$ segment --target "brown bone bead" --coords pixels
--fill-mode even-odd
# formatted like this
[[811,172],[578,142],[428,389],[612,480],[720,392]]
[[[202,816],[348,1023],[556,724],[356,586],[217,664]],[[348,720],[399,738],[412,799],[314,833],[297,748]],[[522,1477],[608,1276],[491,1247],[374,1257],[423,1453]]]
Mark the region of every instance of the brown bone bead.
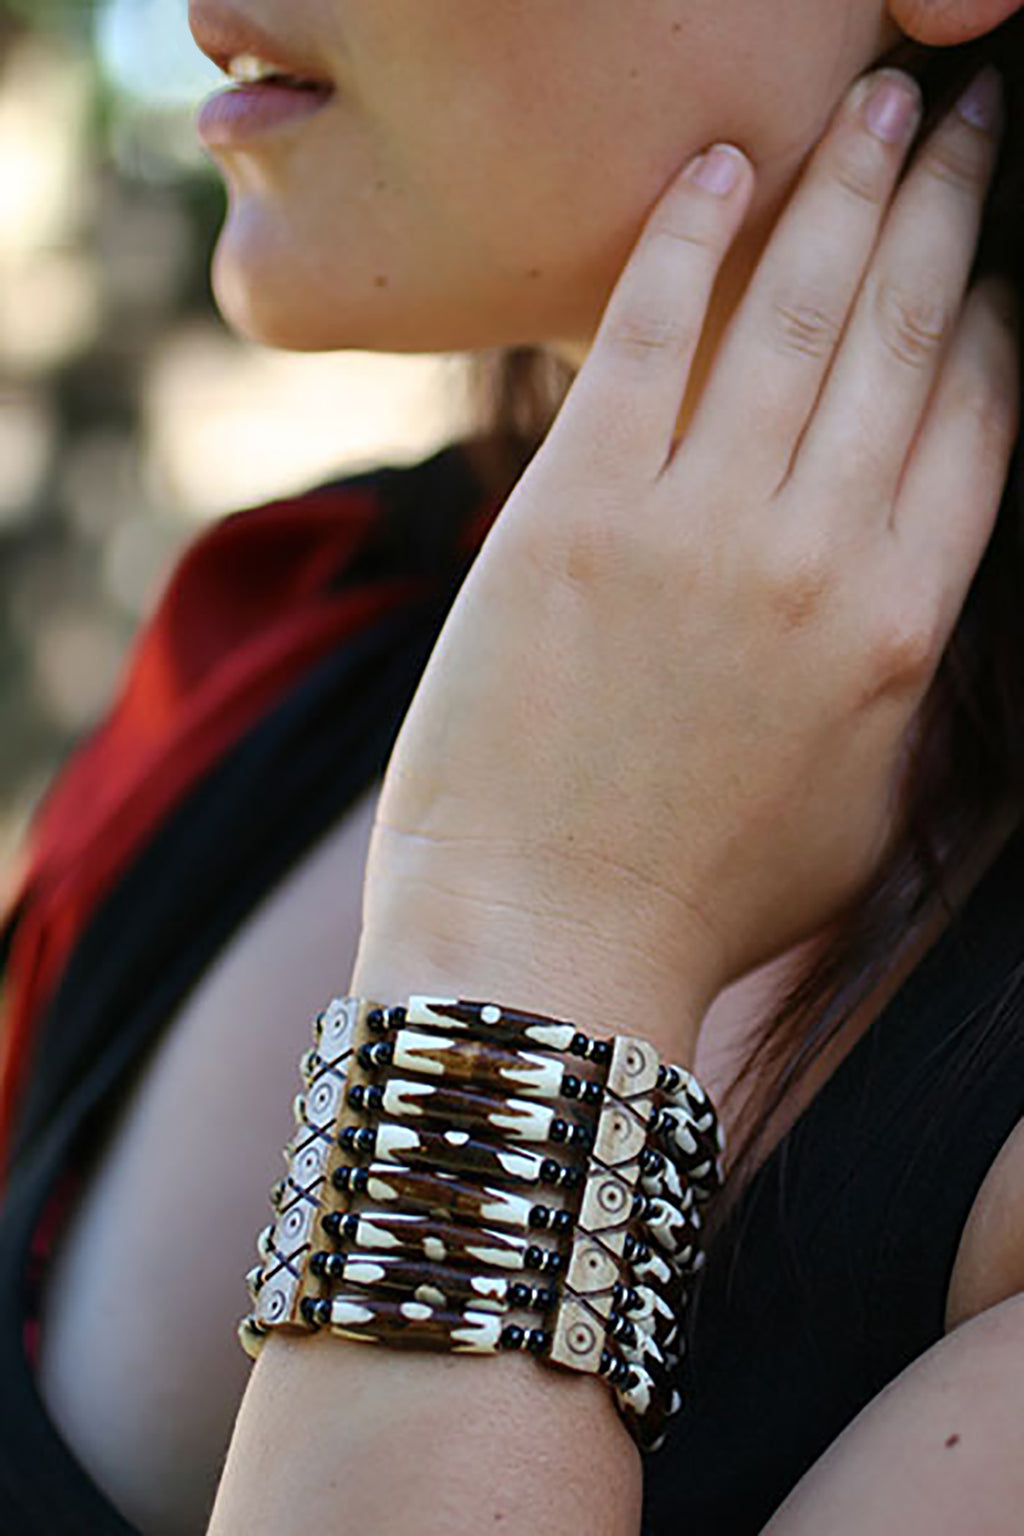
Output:
[[423,1173],[385,1164],[373,1164],[367,1170],[366,1196],[376,1203],[394,1202],[399,1209],[482,1226],[509,1226],[516,1230],[528,1230],[533,1204],[531,1200],[498,1188],[474,1185],[446,1176]]
[[493,1131],[507,1139],[537,1144],[551,1141],[553,1124],[557,1118],[567,1119],[571,1127],[589,1127],[588,1118],[560,1116],[552,1105],[511,1096],[506,1098],[439,1081],[420,1081],[391,1078],[383,1084],[382,1112],[393,1119],[477,1131]]
[[550,1101],[561,1097],[566,1071],[557,1059],[534,1052],[507,1050],[470,1039],[462,1039],[407,1028],[398,1031],[393,1038],[393,1060],[396,1070],[473,1085],[475,1089],[491,1090]]
[[569,1051],[578,1032],[574,1024],[489,1003],[421,996],[415,996],[408,999],[407,1020],[410,1025],[447,1030],[458,1030],[493,1043],[515,1045],[532,1045],[539,1048],[564,1053]]
[[367,1289],[377,1293],[396,1292],[407,1300],[421,1302],[440,1310],[457,1310],[467,1305],[483,1311],[506,1312],[510,1305],[510,1287],[517,1283],[504,1277],[385,1255],[357,1253],[333,1256],[331,1282],[343,1288]]
[[400,1348],[479,1353],[497,1353],[506,1318],[498,1314],[479,1311],[454,1312],[414,1301],[398,1302],[346,1293],[332,1297],[330,1329],[341,1336],[384,1343]]
[[480,1178],[531,1186],[544,1182],[554,1185],[558,1183],[558,1174],[569,1170],[551,1158],[546,1158],[534,1152],[473,1138],[466,1131],[433,1132],[404,1125],[383,1124],[376,1129],[376,1156],[382,1160],[400,1162],[409,1167],[455,1173],[468,1173]]
[[481,1227],[462,1227],[416,1215],[389,1212],[376,1209],[352,1214],[346,1218],[343,1238],[360,1248],[422,1258],[438,1264],[455,1263],[481,1265],[521,1272],[535,1266],[543,1272],[553,1272],[559,1257],[557,1251],[532,1242],[530,1237]]

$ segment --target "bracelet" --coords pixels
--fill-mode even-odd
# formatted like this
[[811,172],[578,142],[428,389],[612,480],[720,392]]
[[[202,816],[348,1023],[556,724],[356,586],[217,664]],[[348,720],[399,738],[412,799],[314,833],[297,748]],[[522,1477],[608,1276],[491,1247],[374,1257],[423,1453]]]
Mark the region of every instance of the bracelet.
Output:
[[245,1277],[254,1308],[238,1327],[241,1344],[254,1359],[271,1330],[331,1331],[339,1336],[402,1348],[481,1353],[526,1349],[545,1364],[602,1376],[613,1390],[620,1414],[641,1450],[657,1449],[681,1400],[672,1380],[682,1354],[682,1322],[703,1256],[701,1210],[721,1186],[722,1137],[714,1106],[691,1072],[662,1062],[649,1042],[634,1037],[590,1038],[572,1023],[491,1003],[417,996],[393,1008],[359,997],[336,998],[314,1022],[314,1044],[299,1064],[305,1090],[294,1100],[296,1131],[283,1151],[288,1171],[270,1192],[275,1218],[258,1236],[259,1264]]

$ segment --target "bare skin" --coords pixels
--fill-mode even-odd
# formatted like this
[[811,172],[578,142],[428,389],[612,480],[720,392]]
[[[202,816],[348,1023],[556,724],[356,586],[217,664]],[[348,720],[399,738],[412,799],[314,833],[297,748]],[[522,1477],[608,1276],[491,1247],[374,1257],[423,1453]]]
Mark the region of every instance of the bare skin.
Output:
[[[710,289],[752,190],[742,166],[729,196],[714,204],[684,179],[667,193],[616,290],[559,422],[510,502],[436,649],[390,766],[370,848],[363,930],[352,988],[377,996],[456,988],[580,1018],[637,1008],[661,1048],[691,1060],[703,1016],[721,984],[798,937],[854,890],[885,842],[901,746],[987,539],[1016,431],[1015,352],[996,289],[961,297],[977,220],[962,192],[985,182],[985,136],[963,121],[944,124],[897,200],[877,246],[862,222],[893,162],[855,136],[860,96],[830,134],[789,219],[781,222],[679,446],[673,436]],[[403,1362],[350,1351],[344,1364],[321,1339],[268,1345],[243,1404],[210,1531],[279,1528],[282,1520],[336,1523],[338,1487],[316,1471],[329,1464],[344,1484],[346,1522],[409,1530],[468,1531],[499,1515],[509,1529],[635,1531],[639,1486],[606,1404],[584,1384],[536,1379],[514,1362],[490,1381],[459,1360]],[[1024,1312],[1011,1298],[917,1363],[850,1428],[771,1524],[777,1536],[815,1530],[957,1530],[983,1489],[991,1529],[1011,1531],[1021,1490],[1019,1446],[1011,1429],[1024,1404],[1012,1360],[1024,1345]],[[818,342],[779,364],[777,270],[792,270],[800,244],[787,239],[814,208],[836,240],[827,271],[811,262],[801,279],[827,321]],[[636,709],[668,734],[628,768],[603,733],[610,718],[628,738],[639,671],[631,647],[642,592],[644,621],[674,636],[700,681],[685,681],[671,652]],[[908,330],[897,343],[884,296],[913,291],[932,219],[952,218],[964,243],[928,269],[928,305],[960,319],[912,358]],[[745,694],[728,697],[699,601],[740,592],[722,625],[760,679],[758,695],[786,672],[804,680],[799,699],[774,696],[765,727]],[[834,760],[816,737],[830,704],[808,693],[798,654],[810,631],[835,685],[850,665],[850,713],[827,729],[846,749]],[[852,599],[859,639],[823,635],[807,568],[840,607],[865,558],[873,573]],[[521,686],[496,688],[489,670],[518,633],[530,633],[535,666]],[[580,804],[579,762],[613,762],[618,805]],[[951,1417],[970,1416],[972,1449],[953,1470],[937,1465],[935,1434]],[[940,509],[953,436],[984,423],[983,438],[961,444],[973,483]],[[772,406],[751,420],[739,364],[757,381],[760,346],[774,361]],[[728,533],[729,408],[746,427],[740,498]],[[688,835],[666,851],[664,819],[649,828],[630,813],[648,804],[672,804]],[[650,615],[671,560],[681,560],[675,623]],[[751,516],[757,475],[802,512]],[[604,629],[614,633],[627,695],[606,710],[616,660],[593,650]],[[766,538],[774,541],[751,587],[731,562]],[[753,804],[722,764],[759,763]],[[406,1454],[384,1489],[382,1448],[397,1438]],[[528,775],[516,759],[517,716],[534,746]],[[340,1425],[328,1407],[342,1380],[352,1415]],[[624,782],[623,773],[656,774],[670,764],[674,782]],[[786,792],[805,781],[798,835]],[[823,843],[817,849],[813,790],[821,791]],[[491,1421],[501,1414],[501,1462],[495,1468]],[[287,1410],[299,1397],[310,1414],[299,1431]],[[606,711],[585,694],[596,666]],[[261,1475],[258,1454],[273,1445],[281,1457]],[[822,554],[823,541],[842,553],[842,575]],[[539,708],[553,739],[526,729]],[[676,737],[671,701],[689,706]],[[715,790],[700,761],[713,748]],[[694,579],[693,521],[703,562]],[[713,496],[700,465],[714,464]],[[604,628],[587,620],[592,597]],[[886,601],[899,588],[899,620]],[[561,600],[546,607],[545,580]]]
[[[587,27],[559,25],[548,3],[493,7],[485,30],[470,0],[342,8],[326,2],[292,19],[346,81],[346,98],[309,138],[226,162],[233,206],[214,269],[222,309],[238,328],[278,346],[444,348],[540,339],[583,365],[643,218],[680,163],[712,138],[729,137],[750,152],[746,192],[684,231],[714,249],[716,284],[705,305],[689,381],[679,333],[674,380],[657,402],[669,436],[687,431],[705,387],[728,327],[796,175],[847,82],[903,30],[946,44],[995,24],[1015,6],[980,0],[955,5],[801,1],[752,8],[738,0],[588,5]],[[500,1517],[506,1531],[635,1533],[639,1484],[635,1456],[600,1389],[552,1379],[526,1362],[411,1361],[323,1341],[268,1347],[246,1393],[211,1533],[381,1530],[458,1536]],[[577,942],[549,919],[578,895],[552,873],[542,893],[524,878],[518,915],[488,947],[488,891],[465,883],[450,909],[395,903],[398,848],[428,892],[471,875],[459,860],[420,861],[410,805],[393,783],[369,866],[371,901],[352,985],[396,997],[405,986],[481,989],[585,1017],[595,990],[632,997],[646,984],[652,1025],[676,1016],[682,968],[691,987],[691,1031],[663,1030],[674,1056],[725,1043],[712,1000],[733,998],[741,1025],[758,1012],[729,982],[821,921],[827,890],[767,941],[762,916],[776,907],[765,884],[759,909],[738,910],[732,895],[748,885],[722,861],[692,873],[692,891],[710,892],[721,915],[670,938],[660,901],[648,903],[643,976],[622,970],[622,946],[596,943],[600,921],[590,923],[590,992],[578,989]],[[955,1499],[991,1498],[991,1527],[1017,1506],[1019,1453],[1004,1429],[1020,1419],[1021,1308],[1005,1301],[1020,1282],[1021,1226],[994,1219],[1024,1182],[1016,1141],[979,1195],[949,1298],[950,1327],[987,1308],[993,1315],[915,1367],[846,1434],[771,1525],[773,1536],[889,1529],[961,1532],[966,1518]],[[142,1089],[128,1135],[108,1169],[105,1236],[135,1237],[128,1151],[145,1146],[208,1047],[217,1009],[208,1002]],[[1012,354],[997,312],[979,295],[964,312],[951,270],[957,363],[946,379],[982,379],[986,421],[997,417]],[[962,448],[977,477],[954,498],[973,507],[941,576],[946,624],[982,544],[1011,423],[1003,417],[998,440]],[[984,176],[983,139],[965,136],[975,160],[966,197],[911,220],[918,240],[966,254]],[[188,1510],[167,1510],[157,1490],[174,1482],[153,1432],[153,1455],[125,1496],[153,1532],[195,1530],[196,1490]],[[890,756],[941,640],[938,628],[918,644],[884,739]],[[64,1287],[64,1326],[50,1353],[54,1401],[74,1402],[75,1293]],[[406,735],[405,768],[431,775],[430,724],[460,701],[449,692]],[[974,1426],[951,1482],[935,1475],[936,1447],[955,1420]],[[564,525],[590,491],[571,452],[561,461]],[[599,419],[601,372],[593,368],[596,393],[577,392],[578,446]],[[80,1226],[79,1272],[102,1282],[97,1226]],[[785,270],[831,222],[807,206]],[[734,372],[747,367],[767,334],[752,324],[735,344]],[[693,281],[679,270],[664,314],[692,313]],[[734,389],[708,408],[711,428],[741,414]],[[253,948],[234,953],[256,991],[262,986]],[[268,1166],[284,1138],[270,1133],[272,1072],[266,1073]],[[481,917],[473,943],[451,945],[468,912]],[[80,1396],[66,1416],[88,1440],[88,1413]],[[884,836],[884,795],[861,810]],[[765,448],[786,446],[782,422],[765,423]],[[973,432],[949,390],[946,423]],[[524,128],[520,87],[527,77],[536,107]],[[641,58],[643,98],[630,74],[629,47]],[[480,778],[507,808],[507,794],[488,769]],[[250,1168],[243,1178],[258,1204],[265,1185]],[[861,355],[850,384],[869,374],[873,357]],[[699,202],[678,201],[679,217],[697,219]],[[605,398],[622,416],[621,378]],[[945,476],[934,453],[922,484]],[[908,1455],[907,1424],[926,1426]],[[906,225],[902,259],[917,264]],[[462,132],[460,114],[472,110],[473,134]],[[895,149],[876,160],[895,174]],[[762,61],[752,90],[749,57]],[[298,1402],[308,1429],[296,1434]]]

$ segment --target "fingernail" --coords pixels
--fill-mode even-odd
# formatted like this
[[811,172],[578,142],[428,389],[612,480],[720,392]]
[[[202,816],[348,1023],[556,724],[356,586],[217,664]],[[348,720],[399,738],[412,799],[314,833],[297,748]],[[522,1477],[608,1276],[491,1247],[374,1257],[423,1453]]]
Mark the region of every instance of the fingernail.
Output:
[[864,121],[870,132],[885,143],[898,144],[909,138],[920,112],[920,94],[910,78],[885,76],[876,82],[868,97],[864,110]]
[[685,179],[691,180],[705,190],[715,195],[724,197],[730,194],[738,184],[742,167],[742,159],[738,152],[729,146],[717,145],[691,163],[684,173]]
[[1001,117],[1002,99],[1002,82],[998,71],[993,66],[986,66],[973,80],[956,105],[956,110],[963,119],[982,131],[991,132],[998,126]]

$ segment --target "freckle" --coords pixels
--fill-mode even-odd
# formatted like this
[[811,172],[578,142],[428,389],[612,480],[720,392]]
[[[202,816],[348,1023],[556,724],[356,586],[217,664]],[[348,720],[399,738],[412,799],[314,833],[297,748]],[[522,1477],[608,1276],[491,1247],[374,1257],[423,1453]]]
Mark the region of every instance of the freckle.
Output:
[[683,26],[681,22],[677,21],[672,24],[671,32],[672,30],[673,35],[677,35],[682,32]]
[[541,277],[541,269],[535,266],[528,269],[527,277],[533,281]]
[[377,274],[374,280],[375,287],[380,288],[386,288],[389,284],[389,280],[387,276],[383,274]]
[[385,179],[379,179],[374,186],[374,190],[378,192],[383,192],[388,190],[388,185]]
[[958,1433],[951,1434],[946,1440],[945,1443],[946,1448],[951,1448],[959,1443],[961,1438]]
[[640,74],[640,70],[634,67],[629,73],[629,77],[631,80],[635,80],[639,78]]

